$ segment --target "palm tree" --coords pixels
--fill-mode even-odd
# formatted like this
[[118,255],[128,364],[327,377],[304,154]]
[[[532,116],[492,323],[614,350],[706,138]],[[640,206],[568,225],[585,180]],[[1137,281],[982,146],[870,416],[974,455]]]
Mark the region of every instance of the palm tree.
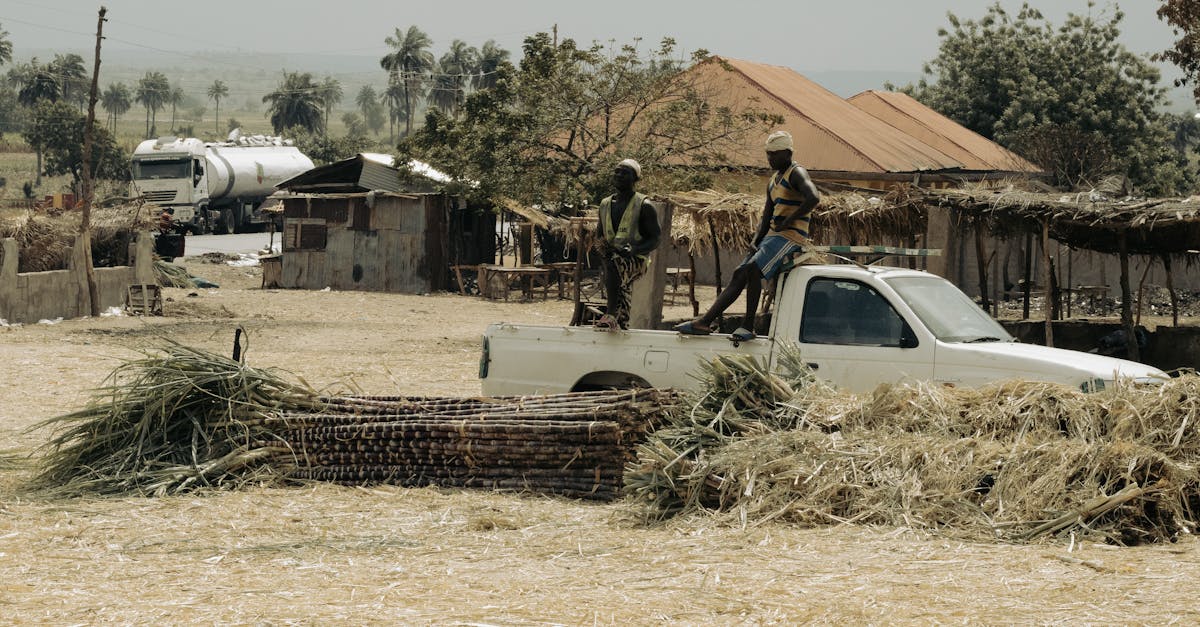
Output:
[[313,82],[311,73],[285,72],[283,81],[279,85],[276,91],[270,93],[263,97],[262,101],[268,104],[268,112],[273,129],[277,133],[294,126],[301,126],[313,132],[323,132],[323,114],[321,92],[321,86]]
[[458,96],[459,90],[455,75],[439,64],[435,69],[428,99],[431,104],[452,116],[455,114],[456,107],[459,102]]
[[440,73],[435,89],[441,86],[449,86],[451,91],[449,99],[450,107],[447,111],[453,115],[457,115],[458,110],[465,98],[465,90],[467,83],[467,78],[477,76],[480,56],[479,51],[460,40],[452,40],[451,45],[447,53],[443,55],[439,61]]
[[0,28],[0,65],[12,62],[12,45],[8,38],[8,32]]
[[327,76],[322,82],[320,86],[320,96],[322,105],[324,112],[324,125],[327,133],[329,123],[329,116],[332,109],[336,104],[340,103],[343,98],[343,91],[340,82],[331,76]]
[[432,40],[416,26],[411,26],[405,34],[397,27],[393,36],[385,37],[385,43],[393,48],[393,52],[380,59],[381,67],[389,72],[389,84],[399,84],[402,88],[406,129],[406,135],[411,133],[413,104],[415,100],[423,95],[422,88],[425,76],[434,66],[434,57],[428,49],[432,44]]
[[50,71],[60,79],[61,99],[75,102],[82,111],[86,105],[87,93],[89,86],[88,75],[83,59],[80,55],[72,53],[67,55],[56,54],[54,60],[49,64]]
[[500,48],[494,40],[487,40],[479,53],[478,72],[473,82],[476,89],[487,89],[495,86],[496,80],[496,73],[501,64],[507,61],[510,55],[509,51]]
[[146,125],[146,138],[150,138],[156,129],[156,115],[158,110],[162,108],[167,101],[171,90],[168,79],[161,73],[155,71],[146,73],[143,78],[139,80],[135,92],[135,101],[144,106],[147,112]]
[[[33,110],[35,117],[35,125],[39,123],[37,119],[40,109],[37,105],[43,101],[57,102],[62,95],[60,83],[55,76],[50,66],[44,66],[39,64],[35,57],[30,63],[17,68],[10,72],[10,81],[16,82],[19,86],[17,97],[19,103]],[[43,152],[42,147],[40,143],[34,146],[37,157],[37,167],[34,184],[40,186],[43,160]]]
[[380,97],[383,102],[388,108],[389,132],[389,143],[395,143],[395,128],[397,124],[405,121],[404,98],[404,90],[399,82],[389,83],[389,86]]
[[370,109],[374,106],[379,97],[374,88],[369,85],[364,85],[360,89],[355,98],[355,103],[362,114],[364,120],[368,118]]
[[219,106],[221,99],[227,97],[229,93],[228,88],[224,82],[218,79],[208,88],[207,93],[208,98],[214,100],[216,104],[215,124],[216,132],[219,133]]
[[115,83],[109,85],[101,96],[101,106],[109,113],[111,121],[111,129],[115,137],[117,119],[131,108],[132,100],[130,92],[127,86],[122,83]]
[[171,106],[171,122],[170,127],[174,133],[175,126],[176,108],[182,101],[184,97],[184,92],[182,88],[178,86],[174,86],[169,89],[167,97],[167,101]]

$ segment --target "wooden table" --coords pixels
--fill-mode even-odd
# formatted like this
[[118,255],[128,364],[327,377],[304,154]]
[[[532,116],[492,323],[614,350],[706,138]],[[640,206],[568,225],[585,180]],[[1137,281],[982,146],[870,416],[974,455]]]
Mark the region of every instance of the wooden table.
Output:
[[666,270],[667,277],[671,284],[671,290],[669,294],[670,304],[675,304],[675,299],[679,294],[679,284],[681,280],[687,281],[690,285],[691,275],[691,268],[669,267]]
[[567,286],[572,285],[575,279],[576,262],[570,261],[541,264],[537,267],[545,268],[551,271],[550,280],[557,283],[558,297],[561,300],[567,298],[566,293]]
[[523,298],[533,301],[534,291],[540,284],[543,301],[548,297],[548,287],[551,274],[550,269],[533,266],[512,267],[492,265],[481,265],[478,270],[481,296],[491,299],[497,299],[502,292],[504,301],[509,300],[509,291],[514,280],[519,281]]

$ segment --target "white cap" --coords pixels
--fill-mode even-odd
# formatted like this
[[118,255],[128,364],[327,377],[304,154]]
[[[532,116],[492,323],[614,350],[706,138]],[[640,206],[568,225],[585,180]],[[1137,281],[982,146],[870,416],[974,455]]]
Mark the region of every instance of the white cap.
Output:
[[633,170],[639,179],[641,178],[641,166],[636,160],[632,159],[624,159],[617,164],[617,167],[625,166]]
[[771,133],[768,137],[765,146],[766,151],[793,150],[793,138],[789,132],[782,130]]

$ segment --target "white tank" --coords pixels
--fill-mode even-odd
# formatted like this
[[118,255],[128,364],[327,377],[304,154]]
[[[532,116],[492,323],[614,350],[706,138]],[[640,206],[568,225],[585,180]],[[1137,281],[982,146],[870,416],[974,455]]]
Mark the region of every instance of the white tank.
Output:
[[294,146],[274,145],[207,144],[205,151],[208,170],[207,177],[210,199],[214,200],[227,197],[265,197],[273,193],[275,185],[289,178],[313,168],[314,163]]

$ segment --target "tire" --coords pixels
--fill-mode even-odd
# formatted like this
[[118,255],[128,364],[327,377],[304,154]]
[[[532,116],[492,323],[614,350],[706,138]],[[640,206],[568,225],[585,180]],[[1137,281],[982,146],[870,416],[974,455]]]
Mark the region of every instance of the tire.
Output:
[[234,233],[234,217],[231,208],[224,208],[220,210],[220,216],[213,228],[213,233],[218,234],[225,235]]

